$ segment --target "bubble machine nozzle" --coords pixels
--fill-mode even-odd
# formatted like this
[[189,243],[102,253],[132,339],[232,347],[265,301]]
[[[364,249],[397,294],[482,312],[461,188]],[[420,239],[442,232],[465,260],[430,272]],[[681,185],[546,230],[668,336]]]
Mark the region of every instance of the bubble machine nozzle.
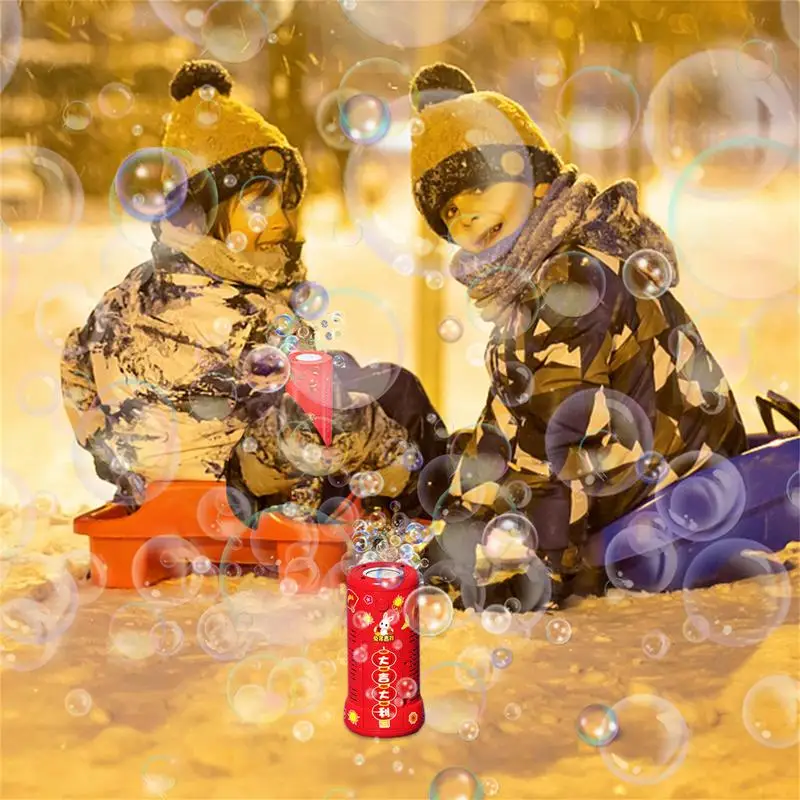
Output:
[[314,351],[301,351],[290,353],[291,374],[285,390],[311,418],[325,445],[330,446],[332,438],[333,374],[333,360],[329,353]]
[[420,635],[410,627],[410,621],[417,617],[415,610],[406,606],[415,604],[416,596],[408,600],[419,584],[418,572],[411,567],[401,563],[373,562],[354,567],[348,574],[346,586],[348,652],[348,693],[344,708],[345,726],[354,733],[368,737],[391,738],[409,735],[418,731],[424,723],[424,709],[419,687],[420,679]]

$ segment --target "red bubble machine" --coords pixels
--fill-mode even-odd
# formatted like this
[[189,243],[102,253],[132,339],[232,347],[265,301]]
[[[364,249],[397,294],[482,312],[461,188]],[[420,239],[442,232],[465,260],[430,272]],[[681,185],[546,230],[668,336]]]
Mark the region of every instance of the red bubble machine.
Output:
[[404,563],[371,562],[351,568],[346,581],[348,656],[348,693],[344,708],[344,720],[347,728],[358,735],[383,738],[406,736],[417,732],[424,724],[424,708],[419,688],[420,674],[419,634],[410,627],[409,620],[417,618],[416,597],[412,595],[420,583],[417,571]]

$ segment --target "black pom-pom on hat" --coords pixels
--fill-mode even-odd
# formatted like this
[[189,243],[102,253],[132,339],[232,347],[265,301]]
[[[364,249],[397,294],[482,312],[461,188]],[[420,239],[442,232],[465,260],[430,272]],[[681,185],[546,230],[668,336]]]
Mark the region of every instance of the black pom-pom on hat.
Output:
[[413,106],[417,111],[421,111],[426,107],[460,95],[474,93],[477,87],[467,73],[456,66],[441,62],[437,62],[421,68],[414,77],[411,84],[411,97]]
[[217,62],[209,60],[192,60],[184,63],[177,71],[170,84],[170,94],[177,102],[192,95],[195,90],[207,85],[212,86],[220,95],[229,96],[233,86],[232,78],[227,70]]

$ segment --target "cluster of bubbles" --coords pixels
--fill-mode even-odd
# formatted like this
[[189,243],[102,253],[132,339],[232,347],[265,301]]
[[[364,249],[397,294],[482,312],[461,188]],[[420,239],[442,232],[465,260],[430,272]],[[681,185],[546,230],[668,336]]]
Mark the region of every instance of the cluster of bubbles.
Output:
[[[352,545],[358,565],[373,562],[399,562],[407,564],[416,569],[427,567],[427,560],[421,557],[419,553],[431,539],[432,535],[429,527],[411,519],[401,511],[399,503],[393,500],[390,506],[391,516],[379,508],[353,524]],[[361,475],[378,475],[378,473],[361,473]]]

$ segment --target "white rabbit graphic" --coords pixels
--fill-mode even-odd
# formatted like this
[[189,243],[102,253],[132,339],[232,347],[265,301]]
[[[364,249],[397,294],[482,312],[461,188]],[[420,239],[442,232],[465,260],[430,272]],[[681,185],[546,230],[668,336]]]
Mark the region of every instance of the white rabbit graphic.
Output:
[[392,612],[388,610],[383,613],[382,619],[375,628],[375,632],[378,636],[385,637],[391,636],[393,634],[392,619]]

